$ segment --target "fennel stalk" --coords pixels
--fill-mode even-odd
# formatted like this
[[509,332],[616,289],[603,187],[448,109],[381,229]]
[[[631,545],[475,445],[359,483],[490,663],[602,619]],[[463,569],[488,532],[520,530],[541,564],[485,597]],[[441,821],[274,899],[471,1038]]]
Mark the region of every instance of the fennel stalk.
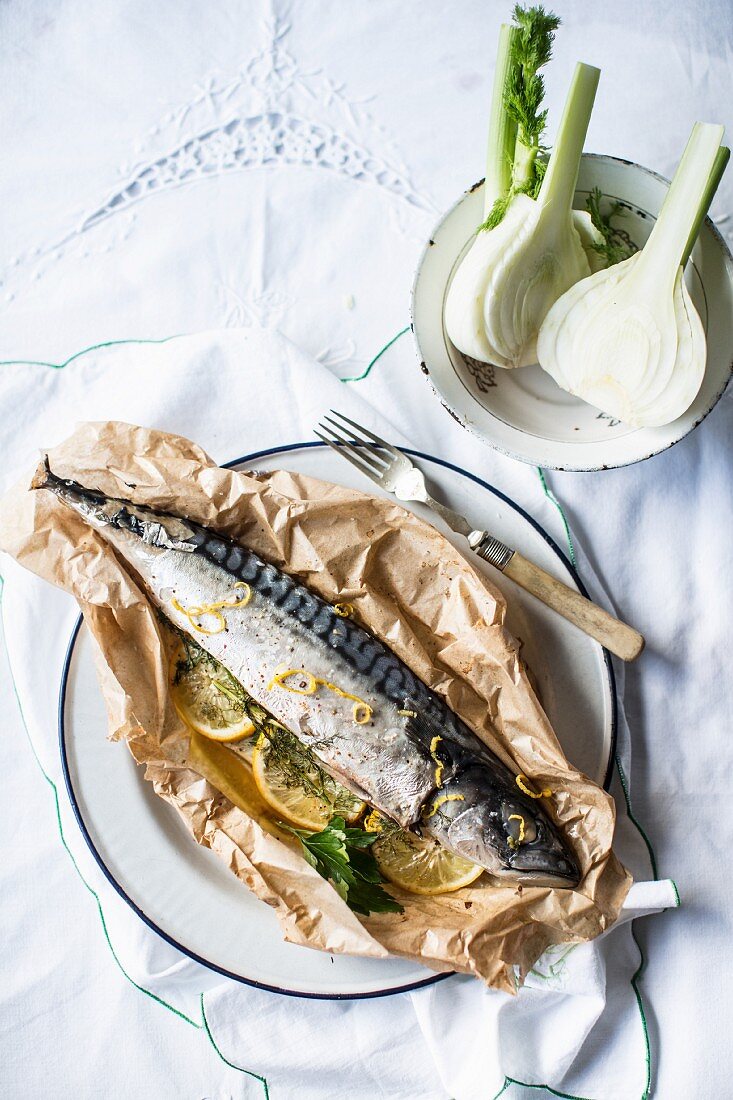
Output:
[[540,71],[550,60],[555,32],[561,21],[552,13],[547,13],[541,6],[525,8],[515,4],[512,24],[502,24],[500,32],[491,105],[484,200],[484,222],[481,229],[492,229],[501,222],[514,195],[521,193],[536,197],[544,172],[544,162],[538,160],[538,154],[544,151],[541,141],[546,126],[547,110],[541,108],[544,97],[544,81]]
[[524,193],[514,194],[500,223],[490,230],[480,231],[454,276],[446,297],[445,326],[452,343],[467,356],[508,368],[536,362],[536,334],[550,307],[565,290],[591,271],[575,222],[572,206],[581,154],[600,73],[597,69],[580,63],[576,68],[559,127],[557,139],[536,200]]

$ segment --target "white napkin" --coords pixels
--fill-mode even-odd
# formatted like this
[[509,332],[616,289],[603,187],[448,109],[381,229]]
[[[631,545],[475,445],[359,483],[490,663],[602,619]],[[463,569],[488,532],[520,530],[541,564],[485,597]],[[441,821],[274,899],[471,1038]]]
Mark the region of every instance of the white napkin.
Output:
[[[176,952],[143,925],[110,888],[87,851],[64,794],[55,734],[60,666],[76,612],[73,601],[4,559],[3,624],[18,699],[39,764],[59,792],[60,825],[81,874],[99,896],[106,934],[119,964],[131,980],[203,1028],[232,1072],[247,1072],[245,1096],[260,1094],[267,1086],[274,1100],[289,1096],[328,1098],[423,1097],[427,1100],[486,1100],[517,1082],[550,1087],[569,1095],[614,1100],[646,1095],[649,1081],[649,1039],[638,990],[639,951],[632,938],[630,918],[679,904],[672,881],[653,882],[646,844],[627,815],[625,796],[616,774],[613,788],[619,812],[618,853],[637,878],[620,923],[598,942],[546,952],[517,999],[485,989],[476,980],[456,976],[415,992],[376,1000],[337,1002],[294,1000],[227,981]],[[0,425],[3,455],[13,476],[33,463],[39,446],[49,447],[70,433],[76,420],[116,418],[149,425],[193,437],[220,462],[262,448],[309,439],[318,416],[331,405],[396,441],[401,439],[483,475],[532,513],[562,546],[567,541],[562,515],[544,492],[536,471],[491,453],[450,424],[424,385],[416,388],[407,334],[398,338],[365,384],[373,404],[364,403],[356,384],[345,384],[278,334],[252,326],[149,344],[133,342],[89,351],[58,372],[44,366],[18,365],[0,374],[0,408],[14,410]],[[618,760],[626,776],[630,769],[630,733],[620,706]],[[578,544],[574,548],[580,571],[593,596],[605,598]],[[114,1017],[114,1005],[99,1007],[124,1034],[125,1022]],[[409,377],[396,368],[410,362]],[[22,843],[34,845],[38,838],[29,834]]]

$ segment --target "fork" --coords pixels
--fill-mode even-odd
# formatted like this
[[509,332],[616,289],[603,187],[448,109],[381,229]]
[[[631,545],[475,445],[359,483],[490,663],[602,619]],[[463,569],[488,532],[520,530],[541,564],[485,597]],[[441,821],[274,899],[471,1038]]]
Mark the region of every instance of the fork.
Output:
[[330,410],[332,416],[324,416],[315,435],[384,490],[402,502],[421,502],[442,518],[453,531],[467,539],[469,546],[476,554],[624,661],[633,661],[641,652],[645,643],[642,635],[484,530],[475,529],[463,516],[434,499],[428,491],[423,473],[407,455],[368,429],[334,410]]

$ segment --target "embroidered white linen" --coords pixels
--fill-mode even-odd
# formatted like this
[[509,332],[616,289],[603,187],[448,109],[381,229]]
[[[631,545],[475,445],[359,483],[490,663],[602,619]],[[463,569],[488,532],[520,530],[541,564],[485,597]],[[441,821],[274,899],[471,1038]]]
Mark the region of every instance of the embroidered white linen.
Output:
[[[481,0],[408,4],[255,0],[251,3],[129,0],[19,4],[0,5],[2,246],[0,257],[0,447],[3,483],[82,417],[119,416],[189,433],[219,459],[303,436],[328,404],[388,418],[370,421],[495,482],[563,540],[562,521],[532,472],[471,442],[436,403],[415,364],[408,333],[394,344],[352,396],[332,375],[355,376],[407,322],[408,291],[417,255],[439,212],[483,172],[484,136],[497,28],[511,5]],[[725,769],[730,703],[726,658],[731,646],[730,477],[731,398],[727,395],[704,425],[670,453],[625,471],[549,477],[588,556],[579,553],[580,571],[595,593],[593,567],[625,615],[648,636],[648,649],[620,687],[632,728],[633,768],[623,721],[620,748],[632,782],[635,813],[654,841],[661,874],[675,874],[685,902],[680,912],[638,923],[637,933],[650,962],[642,982],[659,1096],[719,1096],[733,1076],[733,1054],[715,1039],[733,1009],[728,946],[733,886],[725,876],[733,835]],[[202,1021],[199,994],[208,984],[206,1016],[225,1058],[268,1077],[272,1098],[492,1096],[507,1074],[599,1100],[640,1096],[647,1089],[644,1035],[629,978],[640,960],[627,928],[571,955],[565,973],[574,995],[525,990],[520,1001],[502,1003],[460,978],[408,998],[340,1005],[297,1002],[231,987],[181,958],[139,924],[97,873],[58,787],[64,832],[86,878],[99,893],[110,942],[132,978]],[[1,1065],[8,1096],[260,1096],[263,1084],[223,1064],[206,1037],[124,981],[109,950],[94,899],[83,889],[59,840],[54,796],[28,749],[4,658],[0,678],[4,707],[0,767],[14,828],[0,838]],[[574,61],[582,59],[604,70],[587,148],[637,160],[669,176],[693,121],[731,121],[731,18],[726,0],[640,6],[627,0],[597,11],[578,0],[562,0],[563,27],[547,86],[551,119],[557,116]],[[54,783],[60,779],[54,733],[59,667],[75,611],[61,595],[7,569],[3,615],[33,744]],[[214,329],[244,326],[231,340],[213,334],[184,344],[108,347],[58,370],[20,360],[60,364],[94,343]],[[640,880],[651,876],[646,847],[626,820],[620,852]],[[730,241],[733,176],[727,173],[712,213]],[[654,887],[645,907],[671,903]],[[260,333],[258,325],[284,333],[293,343]],[[535,1095],[510,1084],[506,1096]],[[267,418],[251,417],[266,399]]]
[[[495,1095],[508,1077],[560,1087],[576,1096],[592,1093],[611,1098],[642,1094],[646,1080],[646,1036],[631,980],[641,961],[628,925],[616,929],[600,943],[548,952],[519,1000],[484,990],[476,981],[456,977],[426,989],[376,1002],[324,1004],[293,1000],[221,980],[197,964],[183,960],[140,921],[111,890],[89,857],[64,795],[56,737],[59,673],[75,612],[73,601],[4,559],[3,619],[11,668],[30,738],[43,769],[61,791],[60,814],[65,840],[101,900],[113,950],[132,979],[190,1017],[200,1019],[202,990],[207,990],[203,1008],[215,1041],[229,1061],[263,1075],[274,1095],[365,1099],[379,1086],[387,1096],[468,1099]],[[37,444],[57,442],[76,419],[116,418],[152,424],[193,437],[221,461],[261,447],[307,439],[318,414],[333,404],[394,440],[402,434],[354,391],[279,335],[252,327],[177,338],[162,344],[126,344],[90,351],[50,376],[47,367],[26,365],[0,374],[0,395],[10,398],[16,414],[4,431],[6,448],[15,461],[30,463]],[[564,537],[559,513],[543,494],[536,471],[503,459],[495,472],[503,490],[528,505],[561,542]],[[425,414],[411,434],[411,442],[474,469],[485,457],[477,443],[458,453],[431,423],[430,395],[424,390],[412,409]],[[676,905],[674,887],[668,881],[635,885],[624,917]],[[625,816],[623,794],[616,784],[621,820],[619,853],[640,879],[650,877],[646,853]],[[597,1026],[613,1035],[605,1048],[606,1065],[594,1054],[584,1070],[584,1047]],[[347,1027],[357,1041],[347,1060],[337,1036]],[[619,747],[625,771],[629,770],[627,729],[622,717]],[[38,410],[35,395],[40,379],[45,383],[44,403]],[[402,1036],[405,1048],[395,1058],[394,1035]],[[135,1084],[151,1093],[155,1075]],[[23,840],[32,854],[36,830]],[[187,1060],[199,1056],[186,1038]],[[181,1070],[165,1066],[174,1082]],[[284,1058],[283,1035],[287,1034],[289,1055]]]

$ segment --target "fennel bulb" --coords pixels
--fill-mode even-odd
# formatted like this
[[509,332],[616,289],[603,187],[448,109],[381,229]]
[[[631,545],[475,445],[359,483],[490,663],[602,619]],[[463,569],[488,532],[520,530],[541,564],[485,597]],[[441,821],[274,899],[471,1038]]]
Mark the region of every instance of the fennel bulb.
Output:
[[511,368],[536,362],[536,338],[541,324],[553,303],[571,286],[592,271],[575,224],[572,204],[582,150],[600,73],[596,68],[578,63],[564,109],[556,141],[536,199],[520,192],[511,197],[502,220],[492,228],[481,229],[450,284],[445,306],[445,328],[452,342],[463,353],[501,367]]
[[699,390],[705,370],[706,342],[702,324],[684,282],[683,269],[730,154],[720,147],[723,126],[696,123],[649,240],[641,251],[609,269],[599,271],[571,287],[548,312],[538,338],[538,361],[560,386],[608,414],[634,427],[653,427],[669,424],[689,409]]
[[464,354],[474,359],[505,367],[511,364],[500,356],[488,341],[484,320],[484,304],[496,252],[511,246],[526,219],[527,207],[531,211],[536,201],[520,193],[510,205],[500,223],[492,230],[478,232],[472,245],[453,276],[444,306],[444,322],[446,331],[453,344]]

